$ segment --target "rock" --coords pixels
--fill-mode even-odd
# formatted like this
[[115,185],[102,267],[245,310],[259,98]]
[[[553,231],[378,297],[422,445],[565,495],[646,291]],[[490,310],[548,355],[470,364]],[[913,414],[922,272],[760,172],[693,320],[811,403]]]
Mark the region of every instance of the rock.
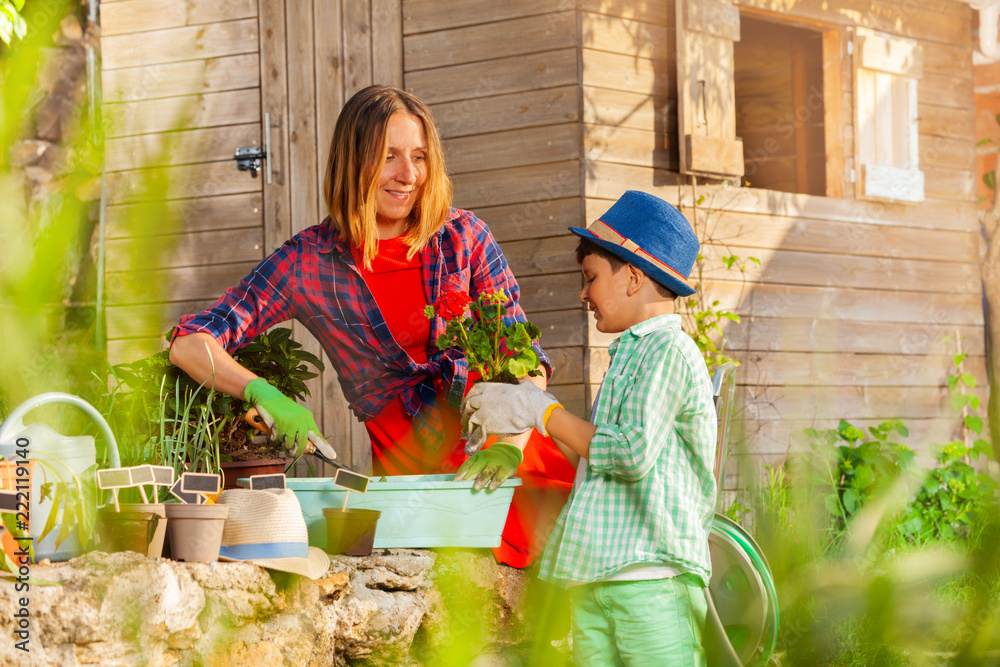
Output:
[[83,29],[78,18],[75,15],[69,14],[60,21],[60,33],[63,41],[69,43],[80,41],[83,37]]
[[45,184],[51,181],[53,177],[53,175],[51,171],[45,168],[37,166],[28,166],[24,168],[24,172],[32,184]]
[[15,650],[12,642],[0,642],[0,665],[123,665],[248,667],[286,665],[314,667],[351,664],[386,665],[450,664],[482,653],[488,662],[509,648],[506,630],[524,588],[524,573],[495,564],[489,552],[436,554],[424,551],[403,549],[382,551],[365,558],[332,556],[329,574],[316,581],[243,563],[182,563],[130,553],[91,553],[65,563],[31,566],[31,579],[58,582],[54,585],[31,584],[29,592],[17,592],[13,581],[0,579],[0,633],[12,637],[20,596],[30,599],[30,655]]
[[345,665],[347,660],[376,664],[419,665],[410,652],[412,643],[428,619],[428,610],[442,598],[434,589],[434,553],[406,549],[381,552],[367,558],[333,557],[328,575],[316,581],[243,563],[183,563],[126,552],[111,554],[96,552],[63,563],[31,565],[31,579],[57,582],[53,585],[32,584],[27,592],[18,592],[13,581],[0,579],[0,632],[12,637],[20,597],[29,599],[31,653],[23,654],[6,641],[0,645],[0,665],[176,665],[180,667],[202,664],[249,667],[279,665]]

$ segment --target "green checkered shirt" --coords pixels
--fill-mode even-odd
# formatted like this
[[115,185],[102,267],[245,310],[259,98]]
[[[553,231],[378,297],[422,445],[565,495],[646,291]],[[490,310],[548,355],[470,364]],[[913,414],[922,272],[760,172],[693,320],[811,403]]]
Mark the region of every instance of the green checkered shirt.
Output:
[[680,315],[663,315],[642,322],[626,330],[610,347],[611,362],[595,403],[592,421],[598,427],[589,447],[590,458],[581,484],[579,477],[551,535],[542,559],[540,577],[565,585],[598,581],[629,565],[640,563],[665,564],[679,571],[697,575],[708,585],[711,569],[707,535],[714,510],[716,491],[713,468],[716,439],[716,418],[711,381],[704,360],[692,339],[682,331]]

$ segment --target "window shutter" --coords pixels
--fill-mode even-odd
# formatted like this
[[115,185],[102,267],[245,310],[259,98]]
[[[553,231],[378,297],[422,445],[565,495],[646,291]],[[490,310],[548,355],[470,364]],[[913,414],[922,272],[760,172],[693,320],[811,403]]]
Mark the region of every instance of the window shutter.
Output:
[[858,198],[919,202],[924,199],[924,174],[918,167],[918,130],[917,85],[922,73],[922,56],[919,44],[913,41],[859,29],[857,33],[857,48],[855,60],[855,151],[858,168],[857,193]]
[[739,40],[740,30],[739,10],[728,0],[676,0],[677,22],[678,113],[680,172],[727,177],[743,176],[744,164],[742,141],[736,137],[733,43]]

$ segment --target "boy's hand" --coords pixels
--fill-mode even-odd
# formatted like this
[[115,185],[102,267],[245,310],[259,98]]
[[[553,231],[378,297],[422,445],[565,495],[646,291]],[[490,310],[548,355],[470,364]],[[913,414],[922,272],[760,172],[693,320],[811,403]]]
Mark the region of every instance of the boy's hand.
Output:
[[282,441],[285,449],[294,449],[297,455],[302,453],[306,448],[310,433],[317,436],[320,432],[310,411],[284,395],[277,389],[262,378],[256,378],[247,384],[244,390],[245,399],[256,408],[278,441]]
[[534,428],[546,436],[545,421],[555,407],[562,407],[554,396],[540,389],[526,380],[518,385],[480,382],[475,384],[465,398],[462,413],[463,435],[468,441],[467,451],[477,451],[485,441],[489,434],[519,434]]
[[474,479],[474,489],[478,491],[489,484],[489,491],[495,490],[514,474],[523,459],[523,454],[520,449],[512,444],[504,442],[497,442],[487,449],[477,452],[464,462],[455,475],[455,481]]

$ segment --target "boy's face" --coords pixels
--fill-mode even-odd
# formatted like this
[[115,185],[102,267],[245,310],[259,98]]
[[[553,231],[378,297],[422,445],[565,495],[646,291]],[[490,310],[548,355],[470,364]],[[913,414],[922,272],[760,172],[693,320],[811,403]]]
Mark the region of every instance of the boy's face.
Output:
[[609,262],[600,256],[592,254],[585,256],[580,266],[584,277],[584,286],[580,295],[581,301],[585,302],[594,313],[597,330],[603,333],[620,333],[633,324],[626,314],[628,296],[627,291],[629,271],[627,266],[620,268],[617,273],[613,273]]

